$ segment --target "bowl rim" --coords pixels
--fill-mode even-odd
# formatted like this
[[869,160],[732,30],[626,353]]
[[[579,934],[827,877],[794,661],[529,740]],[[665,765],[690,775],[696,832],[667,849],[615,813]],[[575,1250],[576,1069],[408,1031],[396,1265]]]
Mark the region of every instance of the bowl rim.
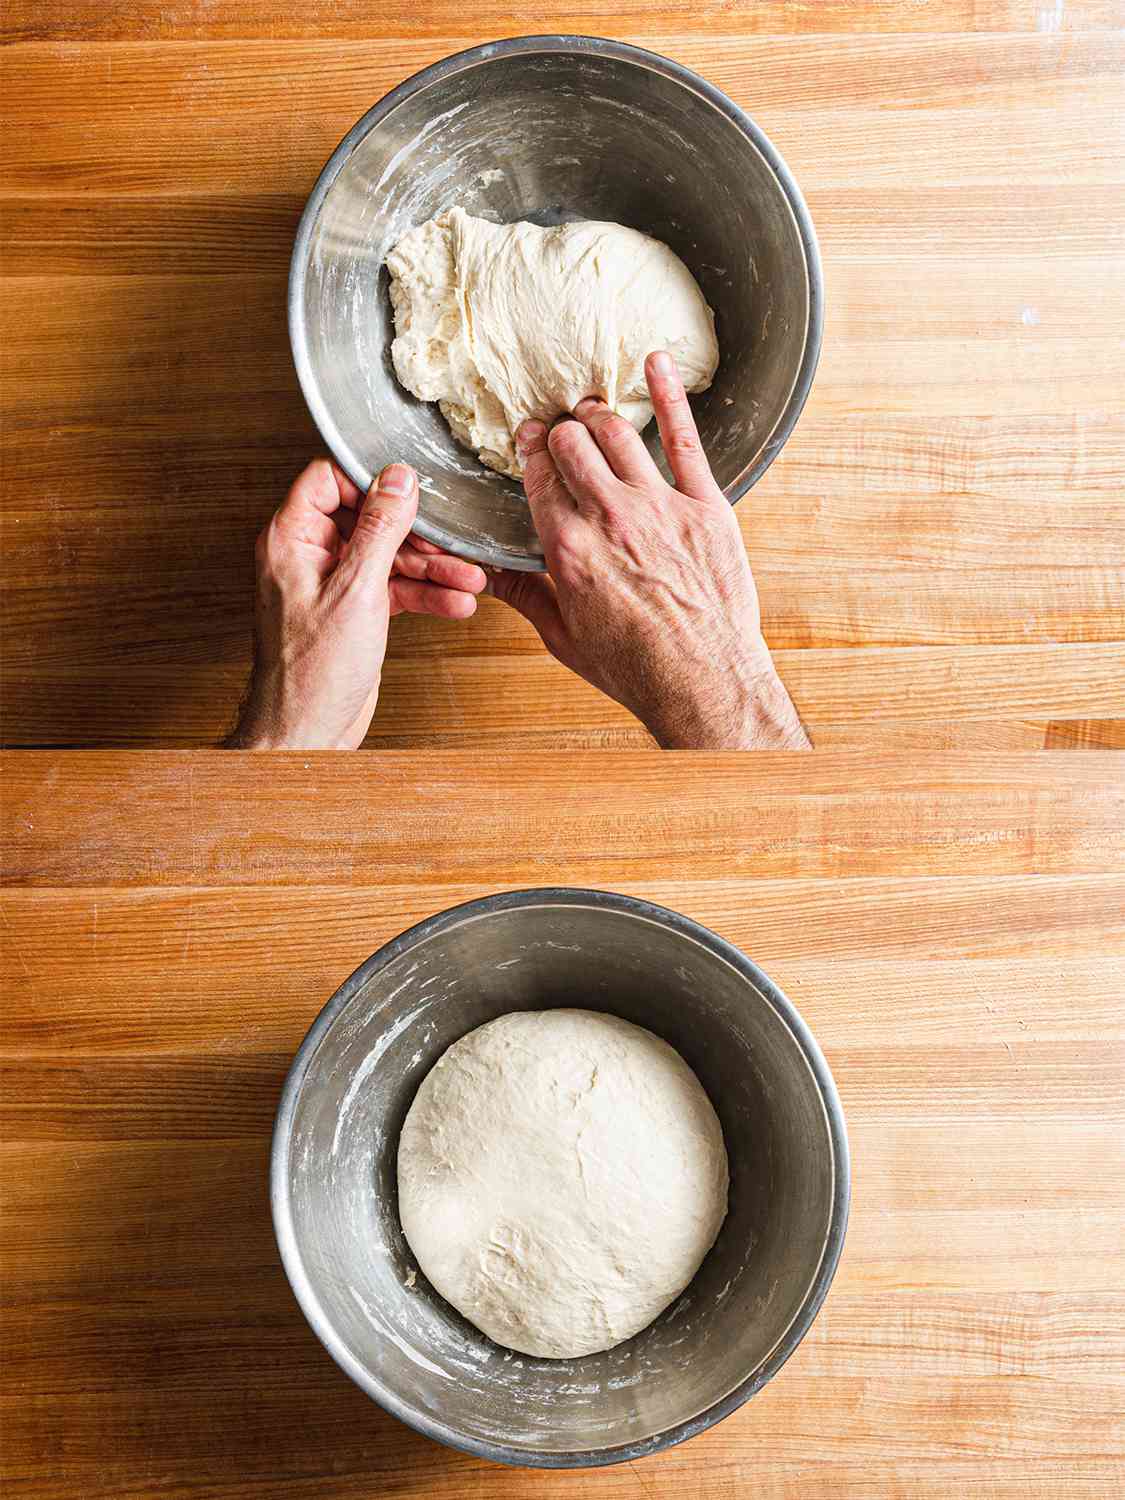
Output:
[[[589,887],[537,887],[496,893],[453,906],[422,920],[386,943],[356,968],[321,1010],[298,1049],[283,1086],[275,1121],[270,1153],[270,1203],[275,1234],[284,1269],[301,1310],[331,1357],[379,1406],[415,1430],[454,1449],[513,1466],[533,1468],[601,1467],[638,1458],[677,1444],[709,1428],[742,1406],[778,1372],[803,1339],[826,1297],[841,1256],[849,1216],[851,1176],[847,1132],[840,1098],[824,1055],[794,1004],[750,958],[727,940],[691,918],[641,898]],[[723,1397],[693,1417],[637,1442],[593,1449],[540,1452],[470,1437],[407,1405],[353,1358],[323,1311],[299,1253],[293,1220],[288,1166],[293,1125],[303,1082],[318,1048],[343,1009],[375,974],[436,933],[470,920],[520,908],[542,905],[588,906],[654,921],[699,943],[747,978],[788,1027],[814,1078],[825,1114],[833,1157],[833,1187],[829,1220],[817,1270],[784,1333],[762,1363]]]
[[[824,322],[823,273],[817,237],[806,202],[781,154],[754,120],[717,87],[690,68],[650,50],[614,40],[577,34],[540,34],[502,39],[459,51],[416,72],[388,92],[352,126],[321,171],[305,205],[295,237],[288,280],[288,324],[291,353],[306,405],[333,458],[364,494],[374,479],[344,438],[327,407],[313,372],[304,315],[304,293],[312,232],[321,207],[342,167],[362,140],[395,108],[419,91],[448,76],[508,56],[547,52],[563,52],[610,57],[652,70],[692,90],[733,123],[760,153],[781,187],[801,239],[808,287],[808,310],[802,356],[794,382],[778,420],[754,460],[735,481],[727,497],[733,507],[766,472],[789,437],[808,398],[820,356]],[[489,565],[524,571],[545,571],[544,559],[483,541],[470,544],[435,521],[419,516],[414,528],[419,535],[453,553]]]

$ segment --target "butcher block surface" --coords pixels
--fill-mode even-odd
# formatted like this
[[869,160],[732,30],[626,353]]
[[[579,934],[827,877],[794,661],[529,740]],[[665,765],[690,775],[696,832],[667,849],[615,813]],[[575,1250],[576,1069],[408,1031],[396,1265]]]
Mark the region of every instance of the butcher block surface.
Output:
[[[604,753],[258,756],[215,753],[10,753],[3,761],[2,1044],[3,1474],[6,1494],[34,1500],[299,1500],[527,1500],[629,1496],[641,1500],[1108,1497],[1125,1483],[1125,759],[1094,750],[1084,755],[966,753],[716,756]],[[853,1214],[840,1270],[820,1318],[785,1368],[758,1397],[721,1425],[674,1451],[605,1472],[512,1471],[435,1446],[380,1411],[335,1367],[303,1320],[280,1267],[269,1219],[266,1170],[273,1113],[287,1065],[318,1009],[350,972],[385,941],[432,912],[498,890],[546,884],[594,885],[642,896],[690,915],[739,945],[788,992],[824,1048],[846,1110],[854,1167]]]
[[[821,747],[1009,749],[1125,746],[1125,5],[1118,0],[761,0],[586,0],[535,15],[502,0],[387,0],[7,0],[0,18],[2,276],[5,743],[28,746],[189,746],[214,744],[230,725],[246,674],[251,629],[251,542],[305,460],[322,450],[291,370],[284,311],[288,259],[301,207],[322,165],[352,122],[401,79],[457,49],[528,30],[590,32],[647,45],[698,70],[750,111],[789,162],[810,204],[825,259],[827,318],[823,356],[809,406],[782,456],[738,510],[763,597],[766,631],[804,718]],[[371,744],[393,747],[642,746],[647,737],[628,715],[551,662],[522,620],[490,601],[467,627],[409,618],[396,622]]]

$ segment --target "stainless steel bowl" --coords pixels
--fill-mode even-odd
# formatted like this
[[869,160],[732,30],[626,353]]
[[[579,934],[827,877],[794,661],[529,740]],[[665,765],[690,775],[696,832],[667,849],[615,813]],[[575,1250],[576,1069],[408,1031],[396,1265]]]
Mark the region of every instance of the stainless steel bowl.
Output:
[[[271,1196],[276,1233],[287,1274],[306,1316],[334,1359],[380,1405],[430,1437],[497,1461],[545,1467],[600,1465],[631,1459],[686,1439],[734,1411],[774,1375],[806,1333],[828,1289],[841,1251],[849,1202],[848,1153],[841,1105],[823,1056],[794,1007],[758,968],[733,946],[687,918],[639,900],[593,890],[543,889],[497,895],[443,912],[390,942],[357,970],[322,1011],[295,1058],[278,1111],[271,1159]],[[505,1012],[573,1004],[613,1013],[653,1030],[679,1050],[703,1082],[723,1124],[731,1168],[730,1210],[718,1239],[685,1294],[647,1329],[616,1349],[574,1360],[541,1360],[508,1352],[490,1342],[435,1293],[415,1265],[401,1232],[395,1196],[399,1130],[419,1084],[439,1056],[461,1035]]]
[[453,440],[435,405],[415,401],[397,383],[389,357],[392,321],[383,261],[405,230],[454,204],[501,222],[529,219],[542,224],[589,218],[623,222],[669,243],[690,267],[716,313],[722,360],[713,386],[696,401],[702,438],[718,481],[733,504],[760,477],[788,437],[809,392],[821,342],[822,281],[814,231],[802,197],[781,158],[758,127],[726,96],[685,67],[636,47],[580,36],[517,38],[474,48],[433,65],[396,88],[357,123],[330,159],[312,192],[296,237],[289,288],[290,334],[297,371],[312,414],[332,454],[361,489],[390,460],[407,460],[419,470],[423,489],[418,531],[451,550],[484,562],[533,571],[543,563],[521,486],[487,470]]

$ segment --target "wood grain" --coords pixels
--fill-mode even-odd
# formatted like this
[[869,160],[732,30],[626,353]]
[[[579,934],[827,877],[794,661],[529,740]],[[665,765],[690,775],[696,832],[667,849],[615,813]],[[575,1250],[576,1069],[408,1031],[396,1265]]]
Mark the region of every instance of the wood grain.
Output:
[[[973,1042],[1004,1064],[1004,1043],[1069,1042],[1115,1044],[1125,1040],[1125,925],[1120,877],[1098,876],[854,877],[845,889],[824,877],[614,880],[614,887],[691,913],[752,953],[793,997],[816,995],[820,1043],[832,1050],[883,1045],[892,1007],[913,1036],[942,1049]],[[249,1045],[276,1057],[307,1018],[310,992],[335,986],[378,946],[432,913],[425,887],[397,884],[349,887],[346,902],[339,902],[339,887],[67,887],[8,890],[3,899],[9,1006],[3,1043],[23,1057],[103,1059],[130,1055],[215,1057]],[[485,896],[492,884],[449,883],[441,891],[447,905]],[[38,938],[43,926],[70,934],[65,950],[44,949]],[[224,1006],[201,1009],[198,997],[222,991]],[[270,989],[270,1013],[254,1014],[258,997]],[[996,1012],[996,993],[1007,996],[1008,1010]]]
[[[1105,1497],[1125,1479],[1125,1292],[1125,759],[1115,754],[720,756],[636,754],[256,756],[167,753],[5,755],[0,912],[0,1147],[5,1491],[31,1500],[392,1496],[399,1500],[538,1500],[547,1493],[731,1500],[853,1496]],[[268,1216],[267,1161],[272,1112],[289,1059],[320,1005],[370,951],[434,910],[532,880],[610,886],[687,912],[750,952],[795,1000],[827,1053],[847,1111],[854,1168],[853,1211],[844,1259],[823,1313],[777,1380],[728,1421],[673,1452],[616,1470],[552,1475],[502,1469],[435,1447],[377,1410],[333,1365],[300,1316],[278,1262]]]
[[[364,0],[310,0],[298,7],[275,0],[182,0],[170,7],[165,0],[7,0],[0,36],[6,39],[105,41],[137,37],[194,38],[310,37],[465,36],[467,27],[473,39],[525,34],[529,17],[521,7],[483,0],[470,12],[450,0],[431,0],[423,7],[393,0],[374,9]],[[723,29],[733,35],[827,33],[939,32],[1068,34],[1092,30],[1115,31],[1123,22],[1120,0],[1046,0],[914,0],[906,7],[897,0],[819,0],[761,0],[753,5],[701,5],[690,0],[665,0],[657,7],[640,0],[580,0],[552,13],[553,30],[610,35],[646,28],[646,33],[709,31],[718,11]]]
[[[1031,185],[933,186],[887,184],[874,189],[832,188],[807,193],[822,245],[827,241],[834,257],[827,271],[836,286],[836,266],[861,282],[865,306],[880,326],[900,329],[915,317],[943,329],[963,305],[980,307],[990,279],[1004,280],[1003,294],[989,304],[987,316],[1019,339],[1043,305],[1119,309],[1111,289],[1122,256],[1116,245],[1125,194],[1120,185],[1105,186],[1095,195],[1067,183],[1042,182]],[[319,160],[302,191],[153,196],[62,193],[1,196],[6,240],[0,251],[0,271],[21,276],[85,274],[221,276],[235,274],[265,276],[283,289],[295,230]],[[901,264],[906,255],[936,258],[923,306],[886,300],[884,277],[892,284],[915,275]],[[1016,271],[1050,286],[1051,297],[1036,303],[1019,299],[1012,317],[1012,282],[995,263],[996,256],[1011,257]],[[933,276],[954,280],[958,296],[934,301]],[[1062,278],[1053,262],[1067,261]],[[213,284],[203,289],[211,296],[222,291]],[[325,139],[325,157],[337,141]]]
[[[921,40],[913,36],[747,36],[715,22],[713,12],[703,36],[676,27],[648,35],[649,44],[666,52],[679,47],[682,61],[706,73],[720,87],[754,102],[755,108],[814,109],[828,121],[867,106],[892,114],[946,107],[972,111],[996,105],[1041,108],[1114,101],[1125,49],[1125,38],[1116,29],[1062,37],[995,35],[962,36],[946,28]],[[361,90],[393,86],[411,71],[445,55],[453,38],[439,35],[423,42],[386,27],[377,51],[366,41],[314,40],[163,41],[104,45],[14,46],[6,51],[5,68],[20,77],[24,87],[4,105],[7,119],[26,124],[42,124],[46,99],[60,60],[65,60],[80,92],[54,100],[52,129],[73,129],[84,123],[110,140],[130,112],[146,124],[165,125],[169,104],[192,105],[205,118],[220,124],[233,103],[254,127],[264,119],[289,120],[296,105],[332,114],[350,109]],[[40,159],[29,152],[53,152],[67,137],[54,136],[21,147],[19,162]],[[891,70],[904,75],[889,99],[885,74]],[[98,118],[92,122],[88,91],[97,94]],[[831,93],[824,88],[826,66],[834,68]],[[317,119],[309,123],[310,134],[323,128]]]
[[[589,0],[550,24],[635,39],[701,70],[752,112],[790,161],[814,212],[827,271],[828,331],[813,399],[781,458],[739,510],[760,585],[766,625],[818,744],[828,747],[1111,748],[1125,743],[1120,645],[1125,634],[1125,310],[1125,8],[1108,0],[1061,4],[996,0],[645,7],[627,0]],[[304,461],[321,447],[293,378],[283,315],[288,253],[305,194],[331,148],[365,106],[406,75],[462,45],[527,26],[511,8],[355,4],[125,0],[8,0],[0,55],[2,470],[5,679],[3,740],[11,745],[207,745],[229,727],[248,662],[251,541]],[[387,746],[644,745],[645,735],[627,716],[555,668],[520,621],[490,607],[460,632],[426,620],[400,623],[370,744]]]
[[[1119,122],[1124,39],[1118,35],[1037,39],[854,40],[814,37],[781,48],[771,39],[745,42],[720,34],[703,42],[678,33],[655,38],[664,52],[705,73],[748,109],[781,149],[805,189],[895,184],[905,175],[943,186],[1056,183],[1120,186],[1122,155]],[[5,161],[4,191],[38,196],[80,190],[121,195],[259,191],[265,179],[274,191],[306,192],[327,155],[363,110],[404,77],[447,54],[453,42],[442,38],[424,42],[387,40],[374,52],[369,44],[250,42],[16,45],[4,53],[5,121],[26,133]],[[873,88],[873,69],[879,79],[898,71],[914,78],[903,98]],[[60,106],[55,98],[60,68],[65,66],[70,87]]]
[[[1075,729],[1076,743],[1120,744],[1125,714],[1125,644],[779,650],[777,663],[818,746],[853,749],[878,746],[1043,748],[1049,732],[1061,740],[1069,726],[1105,721],[1101,739]],[[92,746],[145,746],[174,738],[189,745],[214,746],[231,727],[247,674],[241,641],[210,653],[230,664],[199,660],[198,599],[181,590],[171,617],[164,613],[161,628],[184,639],[183,661],[173,678],[162,661],[169,654],[162,640],[121,641],[122,610],[105,605],[97,632],[111,637],[108,666],[84,664],[82,647],[67,666],[15,664],[3,677],[7,721],[36,727],[41,742],[66,745],[66,726],[81,719],[83,743]],[[626,712],[540,654],[530,639],[517,655],[443,656],[441,633],[426,631],[426,646],[405,659],[395,653],[383,669],[381,705],[366,744],[427,747],[436,717],[463,727],[446,742],[464,749],[492,750],[538,744],[585,746],[650,743]]]
[[[521,759],[518,782],[506,757],[457,752],[425,757],[389,752],[376,759],[318,754],[254,757],[228,752],[169,752],[136,760],[106,753],[86,754],[60,773],[49,755],[4,757],[4,882],[12,885],[87,884],[90,870],[74,860],[75,842],[96,862],[98,885],[367,883],[374,868],[382,881],[420,880],[566,882],[579,865],[600,880],[619,880],[666,861],[706,875],[793,875],[810,869],[829,877],[880,874],[888,835],[880,809],[893,797],[900,818],[894,834],[895,874],[1125,872],[1125,762],[1112,753],[1084,755],[1073,770],[1044,785],[1039,755],[909,756],[827,753],[809,762],[783,753],[763,757],[771,788],[768,804],[747,799],[748,774],[740,757],[642,752],[552,753]],[[532,818],[529,810],[547,807],[550,818]]]

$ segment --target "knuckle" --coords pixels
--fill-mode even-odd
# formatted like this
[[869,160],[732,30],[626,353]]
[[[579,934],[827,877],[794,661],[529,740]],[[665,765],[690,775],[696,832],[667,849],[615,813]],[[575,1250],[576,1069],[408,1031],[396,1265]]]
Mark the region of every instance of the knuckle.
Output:
[[525,473],[524,480],[525,492],[530,502],[548,501],[554,497],[554,478],[553,471],[545,471],[537,467],[534,471],[530,470]]
[[356,523],[356,531],[374,539],[396,533],[401,530],[402,512],[398,506],[382,501],[376,505],[368,504],[362,509]]
[[552,454],[560,454],[564,456],[570,456],[576,453],[581,443],[581,435],[583,430],[577,422],[567,421],[559,424],[552,429],[548,438],[548,446]]
[[631,516],[631,508],[625,495],[618,489],[599,495],[599,518],[602,530],[612,538],[624,533],[629,527]]
[[516,440],[517,451],[525,462],[535,459],[547,449],[547,432],[545,430],[530,436],[518,434]]
[[697,434],[689,429],[678,429],[669,435],[668,444],[669,456],[685,457],[689,458],[699,456],[702,452],[701,447]]
[[571,582],[584,578],[589,570],[591,551],[589,534],[584,526],[575,522],[565,522],[556,531],[553,562],[560,575]]
[[600,429],[608,442],[615,444],[629,442],[636,434],[634,427],[625,417],[615,413],[606,418],[602,423]]
[[330,484],[334,482],[330,464],[326,458],[319,458],[310,462],[303,472],[294,483],[292,489],[319,490],[326,484]]
[[316,459],[311,461],[292,482],[286,495],[286,504],[305,502],[309,504],[311,496],[318,494],[322,491],[326,477],[330,480],[331,476],[326,459]]
[[525,575],[521,574],[507,584],[506,601],[519,612],[525,612],[531,605],[532,587]]
[[286,550],[283,540],[279,535],[275,517],[267,525],[259,534],[255,543],[255,560],[259,571],[275,577],[283,563]]

